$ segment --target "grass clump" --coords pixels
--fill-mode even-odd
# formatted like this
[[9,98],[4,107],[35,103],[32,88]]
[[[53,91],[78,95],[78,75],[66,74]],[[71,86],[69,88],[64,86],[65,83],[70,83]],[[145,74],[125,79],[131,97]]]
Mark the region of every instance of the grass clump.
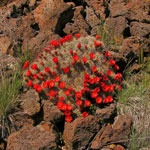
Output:
[[20,89],[22,82],[22,74],[18,67],[16,70],[12,71],[12,73],[10,74],[5,73],[7,72],[3,72],[1,73],[0,84],[0,118],[2,129],[2,138],[6,137],[5,132],[6,132],[7,124],[7,117],[12,108],[15,106],[16,101],[19,94]]
[[128,114],[132,117],[133,121],[133,128],[131,132],[130,137],[131,140],[129,140],[128,149],[131,150],[135,150],[146,147],[150,147],[150,142],[149,144],[150,138],[150,120],[149,122],[150,118],[150,75],[147,71],[143,70],[142,71],[134,75],[130,76],[128,76],[125,82],[125,86],[124,90],[120,91],[118,94],[118,112],[120,111],[121,114],[125,114],[124,113]]

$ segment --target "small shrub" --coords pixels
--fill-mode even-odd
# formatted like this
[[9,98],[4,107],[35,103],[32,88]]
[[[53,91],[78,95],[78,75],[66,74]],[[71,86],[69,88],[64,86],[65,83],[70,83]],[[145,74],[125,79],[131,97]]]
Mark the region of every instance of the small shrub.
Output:
[[66,121],[71,122],[74,117],[81,116],[86,117],[90,112],[91,107],[95,109],[93,105],[97,107],[101,107],[110,103],[112,103],[114,98],[116,89],[121,89],[121,81],[122,76],[120,73],[116,73],[119,69],[115,62],[111,57],[109,52],[105,50],[104,45],[99,36],[93,37],[94,36],[80,37],[80,34],[76,34],[74,38],[70,35],[66,36],[58,41],[54,40],[50,42],[51,45],[42,52],[38,57],[35,62],[31,64],[27,61],[25,63],[23,68],[27,71],[24,72],[24,79],[27,83],[27,86],[33,88],[43,96],[46,96],[51,101],[56,104],[59,109],[63,111],[66,116]]

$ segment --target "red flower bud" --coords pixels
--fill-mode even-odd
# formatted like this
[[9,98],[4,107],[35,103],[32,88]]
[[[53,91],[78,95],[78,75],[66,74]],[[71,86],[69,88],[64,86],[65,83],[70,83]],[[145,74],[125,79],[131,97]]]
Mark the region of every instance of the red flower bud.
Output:
[[23,69],[25,69],[29,66],[29,62],[27,60],[24,64]]
[[32,66],[31,64],[31,67],[33,70],[37,70],[38,69],[37,64],[33,64]]

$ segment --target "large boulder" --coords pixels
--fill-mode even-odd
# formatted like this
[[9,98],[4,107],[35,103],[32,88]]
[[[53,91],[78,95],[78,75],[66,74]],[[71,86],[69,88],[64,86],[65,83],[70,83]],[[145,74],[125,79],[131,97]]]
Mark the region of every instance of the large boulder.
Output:
[[33,126],[27,126],[23,128],[17,132],[12,133],[8,138],[7,149],[8,150],[43,150],[57,149],[58,136],[55,130],[54,131],[54,126],[48,123],[44,122],[39,125],[35,127]]
[[127,115],[121,115],[117,117],[115,121],[111,126],[111,124],[107,124],[109,125],[103,127],[98,133],[92,143],[91,146],[92,149],[96,149],[96,150],[100,149],[104,146],[110,143],[117,143],[122,140],[122,141],[125,140],[125,142],[130,132],[131,125],[132,121],[131,122],[131,117],[130,117]]
[[66,147],[70,150],[80,150],[81,148],[85,148],[86,146],[93,137],[99,130],[100,129],[99,120],[95,117],[90,115],[85,118],[81,117],[76,119],[71,123],[66,123],[65,126],[64,130],[63,137]]

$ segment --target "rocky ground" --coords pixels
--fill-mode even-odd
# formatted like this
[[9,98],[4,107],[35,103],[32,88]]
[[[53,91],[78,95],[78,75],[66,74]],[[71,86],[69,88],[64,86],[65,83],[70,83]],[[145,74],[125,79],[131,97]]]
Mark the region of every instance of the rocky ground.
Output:
[[[101,29],[102,21],[105,27],[104,30],[111,31],[114,33],[106,35],[113,36],[117,45],[108,45],[114,58],[119,66],[121,67],[121,72],[123,72],[126,66],[134,63],[136,64],[131,67],[133,72],[138,70],[141,66],[135,63],[140,55],[142,46],[144,50],[143,55],[146,56],[150,53],[149,43],[150,29],[150,0],[139,1],[141,0],[69,0],[7,0],[9,1],[1,0],[0,5],[0,73],[2,67],[7,66],[9,69],[17,63],[19,57],[24,54],[25,50],[29,50],[31,56],[35,58],[42,49],[48,46],[50,41],[71,34],[81,33],[81,35],[96,35]],[[21,94],[19,98],[19,102],[17,106],[9,116],[11,118],[10,124],[11,134],[8,136],[6,150],[53,150],[57,149],[70,150],[87,150],[91,149],[96,150],[125,150],[126,148],[127,138],[129,134],[132,121],[131,117],[127,115],[121,115],[117,116],[116,109],[116,103],[111,104],[105,108],[98,110],[96,116],[91,115],[85,118],[79,118],[70,123],[64,123],[64,114],[55,106],[50,103],[50,102],[40,98],[34,90],[29,90]],[[99,116],[105,123],[101,127],[99,123],[98,118]],[[1,145],[3,149],[4,142],[1,140]]]

